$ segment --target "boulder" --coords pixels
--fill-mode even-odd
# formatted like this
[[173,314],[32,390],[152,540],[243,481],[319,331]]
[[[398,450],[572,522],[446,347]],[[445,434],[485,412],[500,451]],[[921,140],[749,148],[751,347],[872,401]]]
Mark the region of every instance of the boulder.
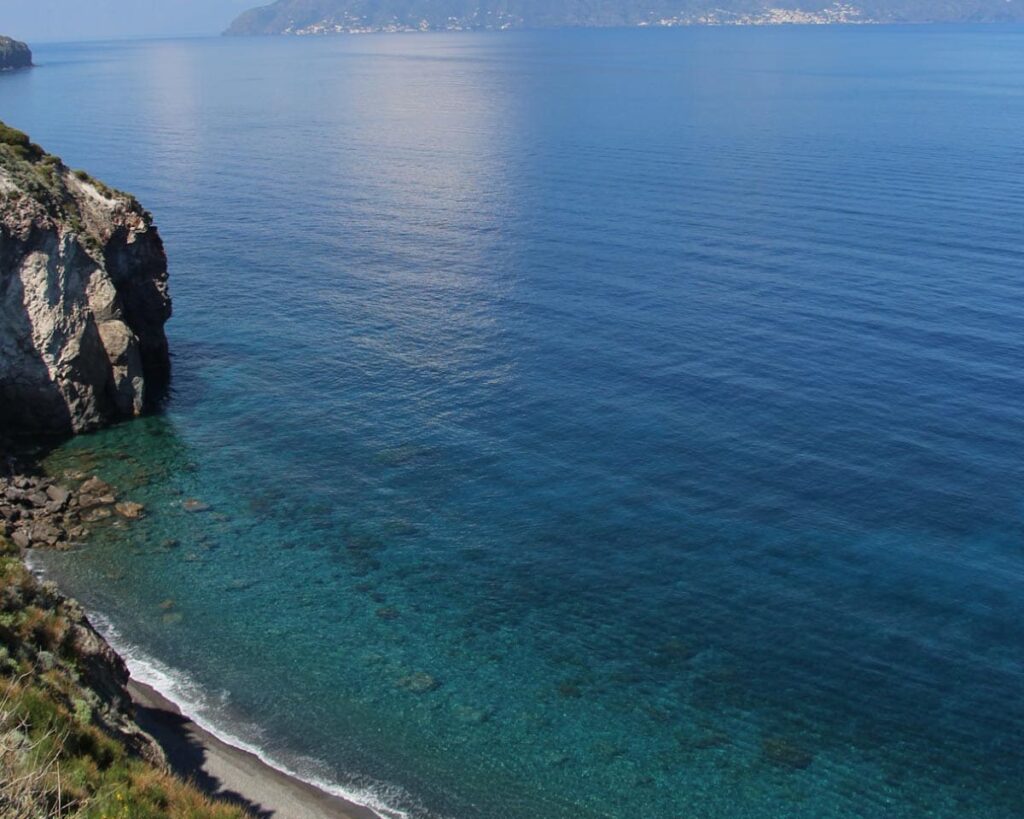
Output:
[[104,506],[98,506],[88,510],[88,511],[82,515],[82,520],[87,523],[94,523],[111,517],[113,514],[109,508]]
[[109,494],[113,491],[111,486],[99,478],[94,476],[84,481],[79,490],[82,495],[92,495],[97,496]]
[[46,490],[46,495],[55,506],[57,510],[63,510],[68,504],[71,498],[70,491],[62,487],[55,485],[51,485]]
[[33,545],[43,545],[54,546],[59,541],[63,539],[65,535],[61,530],[46,520],[41,520],[33,523],[29,531],[29,535]]

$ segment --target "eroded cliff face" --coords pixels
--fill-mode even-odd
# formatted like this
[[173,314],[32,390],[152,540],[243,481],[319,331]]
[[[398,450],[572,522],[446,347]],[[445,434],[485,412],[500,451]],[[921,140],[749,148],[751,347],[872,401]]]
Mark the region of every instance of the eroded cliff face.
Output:
[[82,432],[140,414],[161,396],[170,372],[164,324],[172,313],[167,284],[167,262],[162,243],[150,216],[131,196],[112,190],[81,172],[74,172],[30,142],[26,136],[0,123],[0,433],[61,435]]

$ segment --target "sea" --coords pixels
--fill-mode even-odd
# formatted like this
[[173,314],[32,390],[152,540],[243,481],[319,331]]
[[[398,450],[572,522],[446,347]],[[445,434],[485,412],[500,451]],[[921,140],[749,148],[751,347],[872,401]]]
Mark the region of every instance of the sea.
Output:
[[35,556],[38,566],[81,600],[142,680],[155,684],[201,723],[286,770],[398,819],[1009,819],[1024,816],[1024,26],[815,27],[367,35],[329,38],[184,39],[37,45],[35,70],[0,77],[0,117],[75,166],[135,195],[155,216],[171,262],[173,385],[161,413],[69,442],[47,456],[54,474],[97,473],[148,511],[141,522],[98,522],[85,549]]

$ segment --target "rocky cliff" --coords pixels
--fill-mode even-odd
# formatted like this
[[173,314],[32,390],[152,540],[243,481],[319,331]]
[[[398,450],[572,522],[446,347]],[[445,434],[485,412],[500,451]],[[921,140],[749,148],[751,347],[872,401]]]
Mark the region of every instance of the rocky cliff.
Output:
[[4,71],[32,67],[32,52],[26,44],[5,36],[0,36],[0,71]]
[[90,430],[115,421],[139,415],[159,397],[169,377],[169,358],[164,326],[172,311],[167,286],[167,262],[162,243],[149,215],[133,197],[111,189],[82,172],[74,171],[29,141],[27,136],[0,123],[0,434],[62,435]]

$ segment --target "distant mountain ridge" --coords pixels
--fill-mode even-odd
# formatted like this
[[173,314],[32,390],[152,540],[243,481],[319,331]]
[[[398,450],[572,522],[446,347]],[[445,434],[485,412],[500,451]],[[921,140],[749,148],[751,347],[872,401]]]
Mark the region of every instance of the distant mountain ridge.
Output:
[[854,0],[828,3],[821,0],[281,0],[241,14],[225,32],[230,35],[283,34],[299,35],[357,33],[382,31],[495,30],[522,28],[643,26],[895,23],[962,22],[1007,22],[1024,20],[1024,0]]

